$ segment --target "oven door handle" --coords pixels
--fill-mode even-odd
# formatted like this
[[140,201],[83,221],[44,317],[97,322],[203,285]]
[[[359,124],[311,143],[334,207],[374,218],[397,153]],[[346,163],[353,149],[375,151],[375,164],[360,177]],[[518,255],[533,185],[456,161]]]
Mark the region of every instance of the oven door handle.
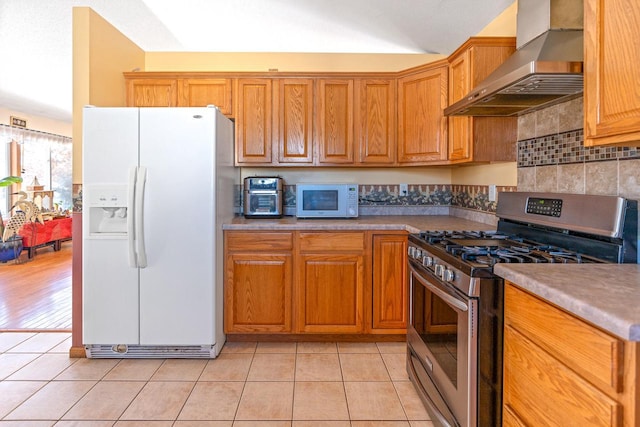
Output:
[[410,267],[414,274],[413,275],[423,286],[435,294],[443,300],[448,304],[457,309],[465,313],[469,309],[468,304],[464,301],[444,291],[438,287],[430,283],[421,277],[420,273],[414,267],[410,265]]

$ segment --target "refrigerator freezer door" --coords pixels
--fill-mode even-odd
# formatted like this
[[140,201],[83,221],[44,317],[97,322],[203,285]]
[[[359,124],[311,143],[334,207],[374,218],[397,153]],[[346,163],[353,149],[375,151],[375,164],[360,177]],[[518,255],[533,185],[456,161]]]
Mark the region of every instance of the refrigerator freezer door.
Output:
[[148,267],[140,269],[140,345],[190,345],[215,343],[214,319],[215,225],[215,109],[189,108],[163,109],[159,108],[141,108],[140,113],[140,165],[147,168],[146,187],[144,194],[144,232]]
[[[111,237],[105,236],[91,237],[89,227],[92,222],[91,215],[103,215],[99,208],[88,208],[83,212],[83,267],[82,271],[83,291],[83,343],[101,343],[134,344],[139,342],[138,293],[138,270],[129,266],[127,239],[127,233]],[[138,113],[137,109],[115,108],[108,109],[92,108],[84,108],[83,113],[83,189],[85,198],[91,201],[91,190],[110,185],[127,188],[129,169],[137,165],[138,141]]]

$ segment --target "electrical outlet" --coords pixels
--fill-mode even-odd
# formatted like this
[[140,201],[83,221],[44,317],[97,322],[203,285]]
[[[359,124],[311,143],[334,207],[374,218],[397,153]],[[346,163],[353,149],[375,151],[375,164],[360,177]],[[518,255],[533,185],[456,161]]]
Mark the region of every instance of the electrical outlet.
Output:
[[408,184],[399,184],[399,195],[402,196],[408,196]]
[[488,197],[489,201],[493,201],[492,202],[497,200],[497,189],[495,184],[491,184],[490,186],[489,184]]

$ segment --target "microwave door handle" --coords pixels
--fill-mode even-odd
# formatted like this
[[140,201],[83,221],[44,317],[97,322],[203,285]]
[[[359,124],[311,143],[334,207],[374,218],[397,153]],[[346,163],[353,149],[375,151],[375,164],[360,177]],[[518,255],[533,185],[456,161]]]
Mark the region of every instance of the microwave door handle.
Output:
[[442,299],[448,304],[461,311],[464,312],[468,311],[469,307],[465,302],[449,294],[437,287],[433,285],[421,277],[419,271],[418,273],[412,265],[411,269],[414,273],[414,277],[427,289],[435,294]]

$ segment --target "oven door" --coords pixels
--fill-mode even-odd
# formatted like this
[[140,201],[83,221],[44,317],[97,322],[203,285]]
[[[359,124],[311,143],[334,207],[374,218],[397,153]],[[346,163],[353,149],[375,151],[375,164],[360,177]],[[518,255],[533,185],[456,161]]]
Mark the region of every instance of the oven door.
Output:
[[409,350],[407,363],[410,376],[433,418],[434,425],[446,427],[453,426],[477,426],[477,343],[478,299],[469,298],[456,291],[452,287],[424,268],[414,266],[410,261],[410,286],[409,323],[407,337]]

